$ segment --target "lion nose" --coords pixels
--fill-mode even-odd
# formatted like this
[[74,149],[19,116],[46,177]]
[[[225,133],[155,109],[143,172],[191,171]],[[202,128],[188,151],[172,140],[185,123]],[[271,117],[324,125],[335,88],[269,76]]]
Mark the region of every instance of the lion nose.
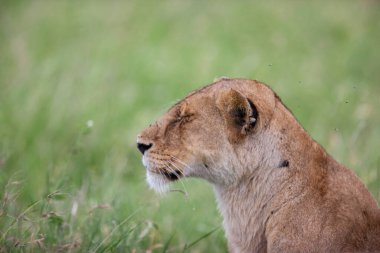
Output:
[[151,148],[153,144],[152,143],[148,144],[141,143],[137,143],[137,147],[144,156],[145,151],[146,151]]

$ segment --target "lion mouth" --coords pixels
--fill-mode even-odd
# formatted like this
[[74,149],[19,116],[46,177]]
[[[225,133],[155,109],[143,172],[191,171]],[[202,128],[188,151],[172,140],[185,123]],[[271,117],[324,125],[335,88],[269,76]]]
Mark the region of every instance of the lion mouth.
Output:
[[171,182],[178,180],[182,177],[183,177],[183,173],[179,170],[174,170],[170,171],[164,170],[148,170],[146,175],[146,179],[150,187],[154,190],[159,193],[165,193],[169,191],[170,190],[168,184]]
[[166,171],[162,173],[167,179],[171,181],[175,181],[179,179],[183,176],[181,171],[180,170],[176,170],[172,172],[170,172]]

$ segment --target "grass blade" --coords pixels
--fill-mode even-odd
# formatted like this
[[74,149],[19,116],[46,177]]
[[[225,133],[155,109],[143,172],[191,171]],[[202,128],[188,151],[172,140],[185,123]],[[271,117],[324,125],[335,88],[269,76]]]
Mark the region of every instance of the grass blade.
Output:
[[111,237],[114,232],[128,221],[141,209],[138,209],[130,215],[121,222],[106,236],[95,249],[93,252],[96,253],[103,244]]
[[203,239],[207,238],[209,236],[215,232],[216,231],[220,229],[220,226],[218,226],[207,233],[203,235],[189,244],[188,245],[186,244],[183,250],[183,253]]
[[174,237],[175,234],[172,234],[170,238],[166,241],[163,248],[162,253],[165,253],[168,249],[169,246],[171,242]]

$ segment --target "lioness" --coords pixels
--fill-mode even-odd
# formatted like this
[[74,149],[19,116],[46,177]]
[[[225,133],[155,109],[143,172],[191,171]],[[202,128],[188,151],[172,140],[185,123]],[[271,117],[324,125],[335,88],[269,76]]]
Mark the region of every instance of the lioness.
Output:
[[153,125],[143,131],[138,137],[138,148],[143,154],[143,163],[147,170],[147,181],[152,188],[161,192],[168,188],[167,184],[182,177],[197,177],[205,179],[213,184],[219,207],[222,214],[230,252],[380,252],[380,211],[375,200],[353,172],[337,162],[305,131],[275,93],[267,86],[257,81],[249,80],[223,78],[201,89],[191,93],[175,105]]

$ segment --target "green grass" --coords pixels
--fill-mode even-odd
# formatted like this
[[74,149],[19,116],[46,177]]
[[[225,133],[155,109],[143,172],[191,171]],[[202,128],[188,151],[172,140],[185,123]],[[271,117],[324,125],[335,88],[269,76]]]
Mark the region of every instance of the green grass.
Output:
[[209,83],[217,76],[245,77],[264,81],[274,88],[312,136],[338,160],[353,169],[367,185],[375,197],[380,200],[380,100],[380,4],[375,1],[266,1],[259,2],[207,1],[151,1],[1,1],[0,9],[0,252],[183,252],[227,252],[223,229],[208,234],[221,224],[211,186],[200,180],[185,180],[188,197],[176,191],[162,198],[149,190],[144,180],[145,173],[135,146],[136,135],[167,109],[174,102],[196,88]]

